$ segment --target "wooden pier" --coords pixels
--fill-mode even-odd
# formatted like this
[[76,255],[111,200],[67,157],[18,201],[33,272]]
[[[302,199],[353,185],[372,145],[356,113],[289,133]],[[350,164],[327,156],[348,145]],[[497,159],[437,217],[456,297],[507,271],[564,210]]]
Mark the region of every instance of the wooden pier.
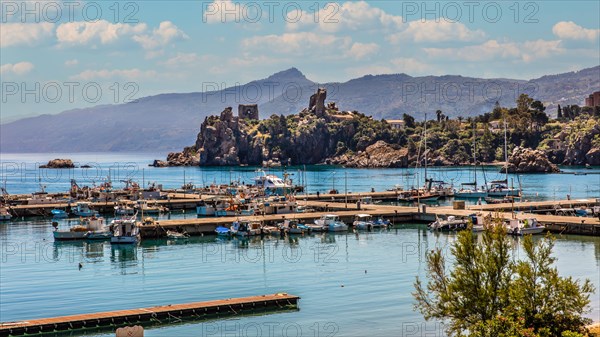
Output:
[[[214,234],[214,230],[219,226],[230,226],[235,220],[242,220],[257,221],[266,224],[274,224],[289,219],[295,219],[306,222],[311,222],[326,214],[334,214],[339,216],[341,220],[347,223],[352,222],[355,215],[365,213],[388,219],[395,223],[415,221],[426,222],[434,221],[438,217],[452,216],[463,217],[476,213],[496,215],[505,219],[517,218],[522,219],[533,217],[546,226],[550,231],[563,234],[576,234],[600,236],[600,222],[599,218],[522,213],[515,214],[505,210],[505,204],[489,205],[483,209],[479,206],[473,206],[468,209],[454,209],[449,206],[440,207],[428,206],[421,207],[411,206],[400,206],[375,204],[361,205],[361,209],[358,209],[356,204],[325,201],[299,201],[299,204],[313,207],[318,212],[243,216],[215,217],[169,220],[160,220],[151,225],[145,225],[141,227],[141,236],[147,238],[164,237],[169,229],[194,235]],[[522,209],[528,209],[537,205],[545,205],[546,202],[522,203]],[[596,200],[580,200],[579,203],[588,205],[594,204]],[[561,204],[567,205],[570,200],[562,200]]]
[[106,328],[113,329],[127,325],[163,322],[180,322],[186,318],[195,320],[208,319],[215,316],[234,315],[268,310],[297,309],[298,302],[300,297],[283,293],[277,294],[201,302],[169,305],[135,309],[95,313],[48,318],[16,322],[8,322],[0,323],[0,336],[10,336],[31,335],[62,332],[73,330]]

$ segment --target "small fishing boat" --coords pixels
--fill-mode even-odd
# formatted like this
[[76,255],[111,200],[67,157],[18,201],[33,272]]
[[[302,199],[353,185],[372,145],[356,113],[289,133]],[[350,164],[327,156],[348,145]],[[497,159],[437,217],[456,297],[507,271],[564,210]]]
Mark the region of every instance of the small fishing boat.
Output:
[[187,239],[191,236],[185,232],[180,232],[168,230],[167,229],[166,236],[168,239],[177,240]]
[[133,215],[135,212],[134,208],[130,206],[129,205],[126,200],[120,200],[114,208],[115,210],[115,214],[120,216],[124,216]]
[[90,217],[99,216],[98,212],[90,208],[90,203],[88,202],[78,202],[76,205],[75,209],[72,211],[74,215],[82,217]]
[[57,241],[74,240],[81,240],[85,239],[92,240],[102,240],[111,238],[112,234],[109,227],[105,225],[105,220],[101,217],[92,217],[88,218],[82,218],[79,225],[71,227],[69,230],[58,230],[58,222],[52,222],[55,229],[53,232],[54,239]]
[[332,214],[328,214],[327,215],[323,215],[320,219],[314,220],[314,224],[305,224],[314,232],[324,232],[329,231],[329,225],[339,220],[339,216]]
[[9,208],[5,206],[0,206],[0,221],[7,221],[11,219],[12,217],[12,216],[9,211]]
[[380,228],[386,228],[390,226],[391,224],[392,223],[388,220],[381,218],[377,218],[379,219],[373,220],[372,225],[373,229]]
[[310,228],[299,223],[299,221],[295,219],[287,219],[283,222],[278,227],[286,233],[291,234],[304,234],[309,232]]
[[147,200],[138,200],[137,203],[136,208],[143,213],[152,214],[158,214],[166,211],[166,209],[155,202],[153,204],[149,204]]
[[215,233],[219,236],[229,236],[232,234],[229,228],[223,226],[219,226],[215,229]]
[[112,221],[111,226],[113,231],[113,235],[111,238],[111,244],[134,244],[138,243],[141,239],[139,228],[134,216],[133,218],[127,219],[117,219]]
[[340,216],[334,215],[329,222],[327,226],[329,232],[334,232],[347,231],[348,229],[348,225],[341,221],[339,217]]
[[509,234],[518,236],[540,234],[545,231],[545,226],[541,224],[534,218],[530,218],[528,219],[510,219],[505,222],[505,226]]
[[356,214],[354,220],[352,224],[355,229],[362,230],[370,230],[373,228],[373,224],[372,217],[370,214]]
[[52,212],[51,213],[53,217],[53,218],[57,219],[62,218],[66,218],[68,217],[68,213],[64,210],[58,209],[54,209],[50,211]]
[[236,236],[245,237],[260,235],[262,233],[262,229],[260,223],[256,222],[252,222],[244,220],[240,221],[235,221],[232,225],[230,229],[231,233]]
[[463,230],[467,228],[467,220],[463,219],[458,219],[454,216],[450,216],[446,219],[442,219],[436,216],[436,220],[428,225],[429,229],[433,231],[440,231],[444,232],[453,231]]
[[204,216],[214,216],[215,214],[216,209],[215,209],[214,205],[208,204],[208,203],[204,201],[200,201],[197,206],[196,209],[197,215]]

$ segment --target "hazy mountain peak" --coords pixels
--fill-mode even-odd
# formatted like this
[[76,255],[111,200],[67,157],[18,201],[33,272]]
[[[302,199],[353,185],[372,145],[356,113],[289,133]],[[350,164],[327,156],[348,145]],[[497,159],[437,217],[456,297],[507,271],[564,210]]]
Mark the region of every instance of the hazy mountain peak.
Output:
[[294,67],[287,69],[276,73],[268,77],[266,80],[282,82],[291,82],[300,80],[303,81],[309,81],[306,77],[301,71]]

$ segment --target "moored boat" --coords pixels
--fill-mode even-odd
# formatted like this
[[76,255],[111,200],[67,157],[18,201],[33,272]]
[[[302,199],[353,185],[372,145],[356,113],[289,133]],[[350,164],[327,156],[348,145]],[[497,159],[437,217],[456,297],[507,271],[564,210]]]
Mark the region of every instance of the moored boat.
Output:
[[370,214],[356,214],[354,220],[352,224],[355,229],[362,230],[369,230],[373,228],[373,224],[372,217]]
[[9,211],[9,208],[5,206],[0,206],[0,221],[7,221],[11,219],[12,217],[12,216]]
[[138,243],[141,239],[139,228],[137,222],[133,216],[132,218],[128,219],[117,219],[112,221],[111,226],[113,231],[113,235],[111,238],[111,244],[134,244]]
[[102,240],[111,238],[112,234],[109,227],[105,225],[105,219],[101,217],[92,217],[88,218],[82,218],[79,225],[71,227],[69,230],[58,230],[58,223],[54,222],[53,225],[56,228],[53,232],[54,239],[57,241],[72,240],[81,240],[85,239],[92,240]]
[[68,217],[68,213],[64,210],[58,209],[54,209],[50,211],[52,212],[51,213],[53,217],[53,218],[57,219],[62,218],[66,218]]
[[454,216],[448,216],[447,219],[441,219],[436,216],[436,220],[428,225],[429,229],[433,231],[443,231],[441,232],[454,231],[463,230],[467,228],[468,221],[464,219],[459,219]]
[[309,232],[310,228],[299,223],[299,221],[295,219],[287,219],[283,222],[278,227],[286,233],[291,234],[304,234]]
[[90,217],[99,216],[98,212],[90,208],[90,203],[88,202],[77,202],[75,209],[72,212],[74,215],[82,217]]
[[506,221],[505,224],[508,234],[520,236],[527,235],[541,234],[546,230],[545,226],[541,224],[534,218],[530,218],[526,219],[511,219]]

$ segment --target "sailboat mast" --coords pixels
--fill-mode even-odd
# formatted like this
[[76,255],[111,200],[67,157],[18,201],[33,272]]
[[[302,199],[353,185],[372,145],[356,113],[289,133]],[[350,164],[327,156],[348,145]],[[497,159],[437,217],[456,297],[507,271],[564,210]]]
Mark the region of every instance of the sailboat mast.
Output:
[[478,185],[477,184],[477,173],[476,169],[477,165],[476,152],[476,123],[474,123],[473,126],[473,157],[474,163],[473,161],[474,167],[473,171],[474,175],[474,185],[475,183],[474,189],[476,190]]
[[425,184],[427,184],[427,115],[425,112],[424,136],[424,160],[425,158],[424,167],[424,172]]
[[508,186],[508,162],[507,143],[507,126],[506,119],[504,119],[504,156],[505,162],[504,166],[505,172],[505,177],[506,183]]

